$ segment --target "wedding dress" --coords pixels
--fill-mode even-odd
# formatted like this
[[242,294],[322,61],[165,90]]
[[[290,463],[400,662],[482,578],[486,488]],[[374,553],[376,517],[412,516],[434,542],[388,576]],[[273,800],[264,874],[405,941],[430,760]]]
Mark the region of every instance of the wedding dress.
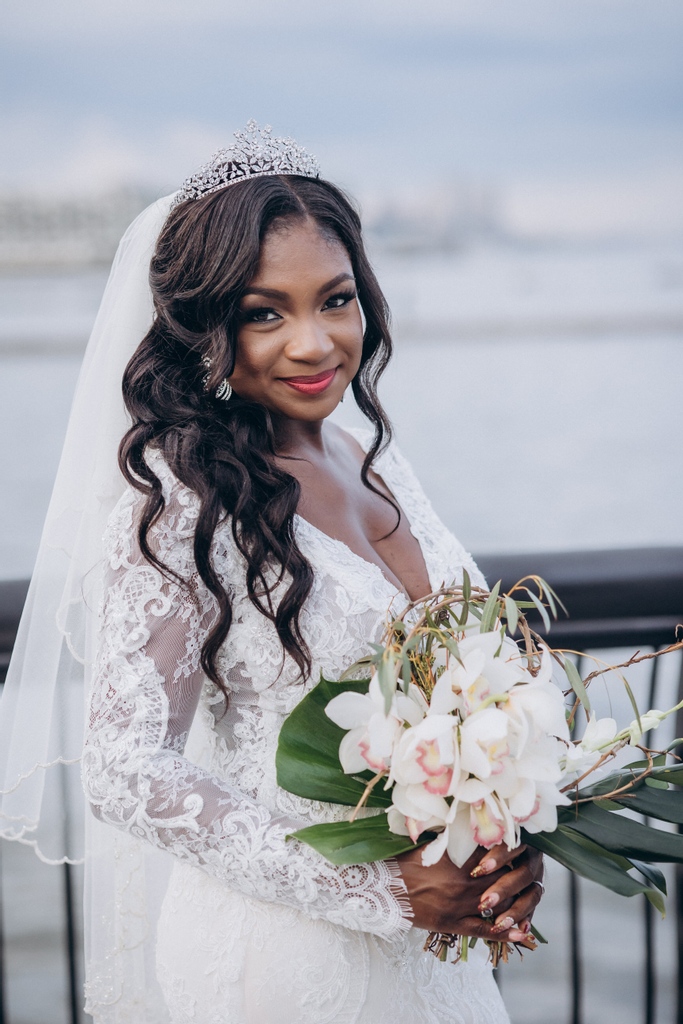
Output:
[[[125,855],[155,847],[167,863],[156,921],[140,922],[140,933],[156,928],[156,973],[166,1007],[126,1003],[126,978],[116,984],[106,968],[114,953],[93,960],[87,988],[89,1006],[97,1022],[199,1024],[504,1024],[509,1021],[480,943],[466,964],[443,963],[422,950],[425,934],[411,926],[410,906],[396,861],[338,868],[287,834],[307,824],[342,818],[346,809],[299,799],[277,787],[275,755],[281,724],[321,673],[334,680],[380,636],[389,610],[398,612],[404,600],[380,569],[298,516],[296,541],[314,569],[314,587],[301,612],[301,626],[313,658],[312,682],[303,685],[292,660],[285,658],[275,630],[247,599],[244,564],[226,520],[216,530],[212,556],[233,603],[234,621],[217,661],[230,701],[200,672],[200,645],[216,614],[216,604],[193,567],[192,536],[198,510],[198,498],[177,480],[159,454],[151,462],[162,483],[167,507],[151,533],[152,548],[173,571],[192,582],[191,591],[163,575],[141,557],[134,530],[142,498],[138,491],[125,491],[110,517],[104,542],[108,567],[82,768],[83,779],[101,844],[127,843]],[[462,579],[463,567],[484,586],[474,562],[439,520],[408,465],[393,444],[374,465],[399,502],[422,549],[432,587]],[[135,885],[120,884],[108,912],[126,922],[116,952],[137,943]],[[350,431],[364,450],[370,441],[367,431]]]

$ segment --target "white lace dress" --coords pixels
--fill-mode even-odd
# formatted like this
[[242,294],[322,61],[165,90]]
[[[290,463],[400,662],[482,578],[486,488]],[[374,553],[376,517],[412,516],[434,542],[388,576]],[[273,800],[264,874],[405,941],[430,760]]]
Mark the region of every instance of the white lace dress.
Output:
[[[101,624],[101,640],[83,761],[83,785],[97,818],[175,855],[157,927],[156,970],[166,1004],[165,1020],[177,1024],[495,1024],[509,1021],[482,951],[465,965],[444,964],[422,951],[425,933],[411,927],[409,904],[396,862],[337,868],[286,834],[309,823],[340,818],[346,809],[306,801],[281,790],[275,782],[275,755],[280,725],[306,692],[290,659],[281,673],[281,647],[273,627],[247,600],[244,565],[226,521],[216,532],[213,557],[233,601],[234,621],[219,656],[220,672],[230,693],[229,707],[198,666],[201,646],[217,608],[194,569],[192,541],[198,501],[158,457],[153,465],[163,484],[167,508],[151,535],[160,558],[183,577],[194,579],[194,594],[166,579],[142,557],[135,541],[135,519],[141,495],[126,491],[111,517],[106,538],[110,575]],[[389,606],[404,600],[378,568],[300,518],[296,520],[297,542],[315,570],[314,585],[300,619],[313,659],[312,679],[335,678],[381,634]],[[481,582],[471,558],[438,519],[405,459],[392,446],[376,463],[376,469],[400,503],[421,546],[432,586],[461,578],[463,566]],[[353,431],[362,447],[369,441],[367,432]]]

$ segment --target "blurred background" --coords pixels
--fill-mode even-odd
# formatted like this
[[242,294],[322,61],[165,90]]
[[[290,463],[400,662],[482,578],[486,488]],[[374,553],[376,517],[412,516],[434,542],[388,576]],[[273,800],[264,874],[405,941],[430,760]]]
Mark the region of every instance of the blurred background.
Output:
[[[31,571],[79,366],[118,238],[132,217],[150,201],[174,189],[252,116],[316,153],[325,176],[345,187],[361,204],[371,256],[394,313],[397,354],[380,391],[399,438],[444,520],[476,554],[683,545],[682,403],[683,357],[683,9],[677,0],[347,0],[342,5],[309,0],[192,0],[5,0],[0,46],[0,453],[0,580],[25,578]],[[52,1024],[55,1003],[30,906],[46,903],[44,885],[17,868],[6,904],[6,929],[29,938],[13,962],[9,988],[12,1024]],[[514,1024],[565,1020],[557,995],[568,955],[560,920],[548,914],[554,943],[505,977]],[[635,1018],[625,970],[604,997],[625,1023]],[[595,924],[607,976],[606,934],[627,943],[632,929],[606,916]],[[606,1019],[596,1001],[590,1020]],[[341,421],[356,422],[346,402]]]

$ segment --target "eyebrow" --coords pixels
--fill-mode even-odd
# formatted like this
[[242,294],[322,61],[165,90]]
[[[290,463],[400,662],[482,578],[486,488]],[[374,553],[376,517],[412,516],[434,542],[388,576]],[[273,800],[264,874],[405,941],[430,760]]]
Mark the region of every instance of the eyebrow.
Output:
[[[243,293],[243,297],[249,295],[258,295],[270,298],[284,300],[288,298],[288,293],[275,289],[255,287],[247,287]],[[347,280],[354,281],[353,275],[347,272],[343,272],[327,282],[319,289],[317,294],[321,295]]]

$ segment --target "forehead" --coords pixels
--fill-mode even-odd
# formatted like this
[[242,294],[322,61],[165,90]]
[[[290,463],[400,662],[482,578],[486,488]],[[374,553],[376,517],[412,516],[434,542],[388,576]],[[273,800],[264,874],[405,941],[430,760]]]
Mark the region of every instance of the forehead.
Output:
[[352,273],[352,266],[348,252],[340,240],[330,232],[323,229],[311,218],[276,221],[271,227],[262,242],[258,268],[251,284],[262,283],[275,277],[281,279],[295,279],[302,276],[309,277],[314,276],[327,279],[343,272]]

